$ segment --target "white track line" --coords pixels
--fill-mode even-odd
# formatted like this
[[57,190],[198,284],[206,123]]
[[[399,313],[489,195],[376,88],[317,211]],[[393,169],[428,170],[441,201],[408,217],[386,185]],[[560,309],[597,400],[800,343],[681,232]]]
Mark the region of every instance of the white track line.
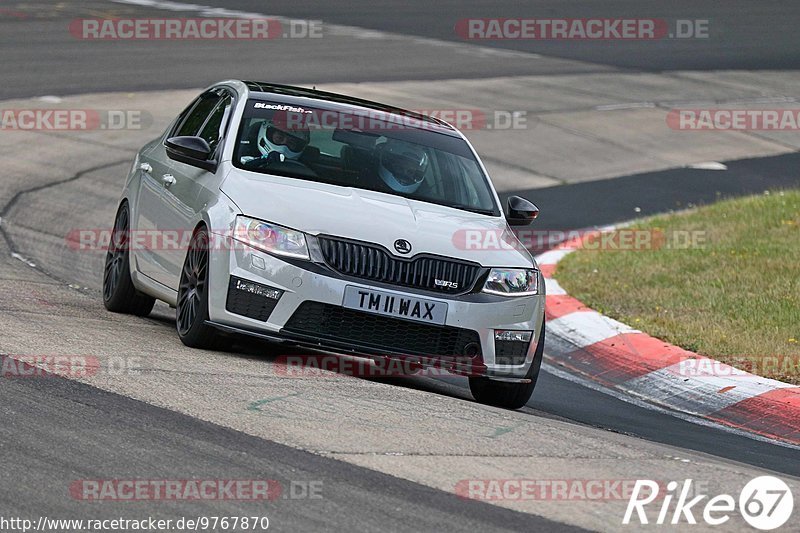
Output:
[[554,334],[567,339],[579,349],[625,333],[636,333],[640,332],[627,325],[593,311],[577,311],[547,322],[547,326]]
[[547,296],[562,295],[566,295],[566,292],[554,278],[544,278],[545,284],[546,294]]
[[574,250],[564,249],[557,249],[548,251],[536,256],[536,260],[537,264],[542,265],[553,265],[558,263],[565,256],[572,252]]

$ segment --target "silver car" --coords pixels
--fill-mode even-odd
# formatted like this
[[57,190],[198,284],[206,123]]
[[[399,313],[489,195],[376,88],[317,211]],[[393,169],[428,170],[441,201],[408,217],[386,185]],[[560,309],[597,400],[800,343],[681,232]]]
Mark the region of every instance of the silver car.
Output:
[[145,316],[159,299],[176,308],[178,336],[187,347],[217,347],[233,334],[246,334],[274,342],[377,359],[411,360],[422,367],[441,364],[453,373],[468,376],[472,395],[480,402],[510,408],[521,408],[533,393],[542,359],[544,342],[544,282],[534,260],[508,226],[530,224],[539,210],[524,198],[510,196],[506,215],[479,156],[461,133],[444,121],[367,100],[298,87],[233,80],[217,83],[198,96],[159,137],[139,150],[124,187],[104,268],[103,297],[107,310]]

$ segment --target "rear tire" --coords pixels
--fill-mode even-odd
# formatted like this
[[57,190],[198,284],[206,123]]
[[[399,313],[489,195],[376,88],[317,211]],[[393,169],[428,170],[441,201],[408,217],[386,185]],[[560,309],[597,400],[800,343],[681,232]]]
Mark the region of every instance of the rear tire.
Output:
[[200,227],[193,236],[184,263],[181,274],[176,309],[176,324],[179,337],[183,344],[189,347],[205,349],[212,349],[218,346],[220,338],[218,331],[205,323],[209,318],[208,308],[209,242],[208,232],[205,227]]
[[545,341],[545,329],[543,320],[540,336],[531,366],[526,376],[530,383],[508,383],[496,381],[483,377],[473,377],[469,378],[470,391],[477,402],[488,405],[509,409],[517,409],[523,407],[531,398],[537,382],[543,357],[543,353]]
[[150,314],[155,303],[155,299],[137,290],[133,284],[130,271],[129,239],[130,221],[130,212],[127,202],[122,202],[116,216],[114,227],[105,261],[103,281],[103,302],[106,309],[112,312],[131,314],[138,316],[146,316]]

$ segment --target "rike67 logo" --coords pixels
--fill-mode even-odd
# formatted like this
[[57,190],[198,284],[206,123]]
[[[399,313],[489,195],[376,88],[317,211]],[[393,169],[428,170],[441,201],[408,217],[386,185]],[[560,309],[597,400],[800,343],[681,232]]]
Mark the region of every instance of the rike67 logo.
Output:
[[[632,523],[647,524],[653,519],[652,512],[658,509],[658,514],[654,521],[656,525],[673,524],[697,524],[700,517],[707,525],[716,526],[727,523],[737,510],[749,525],[759,530],[774,530],[786,524],[792,515],[793,507],[793,495],[788,485],[780,479],[772,476],[760,476],[748,482],[741,491],[737,501],[732,495],[723,494],[712,497],[704,494],[692,494],[692,479],[687,479],[679,489],[679,482],[672,481],[667,484],[665,494],[660,494],[661,484],[651,480],[637,480],[627,506],[622,523],[628,525]],[[647,506],[658,501],[653,507],[646,510]],[[649,518],[647,510],[652,511]]]

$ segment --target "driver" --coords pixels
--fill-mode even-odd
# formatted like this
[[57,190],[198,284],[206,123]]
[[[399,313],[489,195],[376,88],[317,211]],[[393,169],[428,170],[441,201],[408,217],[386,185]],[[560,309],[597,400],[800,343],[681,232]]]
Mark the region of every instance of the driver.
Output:
[[382,181],[394,191],[405,194],[414,193],[422,183],[429,165],[429,159],[427,151],[420,145],[396,139],[390,139],[378,146],[378,173]]
[[289,128],[285,126],[279,126],[271,121],[264,121],[261,125],[257,137],[257,146],[263,157],[270,157],[271,153],[276,152],[287,159],[295,160],[299,159],[305,149],[308,145],[310,140],[310,132],[307,127]]
[[[258,130],[254,136],[257,152],[253,149],[248,149],[252,155],[243,155],[240,160],[244,164],[259,164],[263,162],[268,165],[277,162],[281,162],[285,160],[299,161],[310,141],[310,130],[306,127],[291,128],[286,125],[279,125],[275,121],[265,120],[258,126]],[[248,141],[247,145],[252,146]]]

